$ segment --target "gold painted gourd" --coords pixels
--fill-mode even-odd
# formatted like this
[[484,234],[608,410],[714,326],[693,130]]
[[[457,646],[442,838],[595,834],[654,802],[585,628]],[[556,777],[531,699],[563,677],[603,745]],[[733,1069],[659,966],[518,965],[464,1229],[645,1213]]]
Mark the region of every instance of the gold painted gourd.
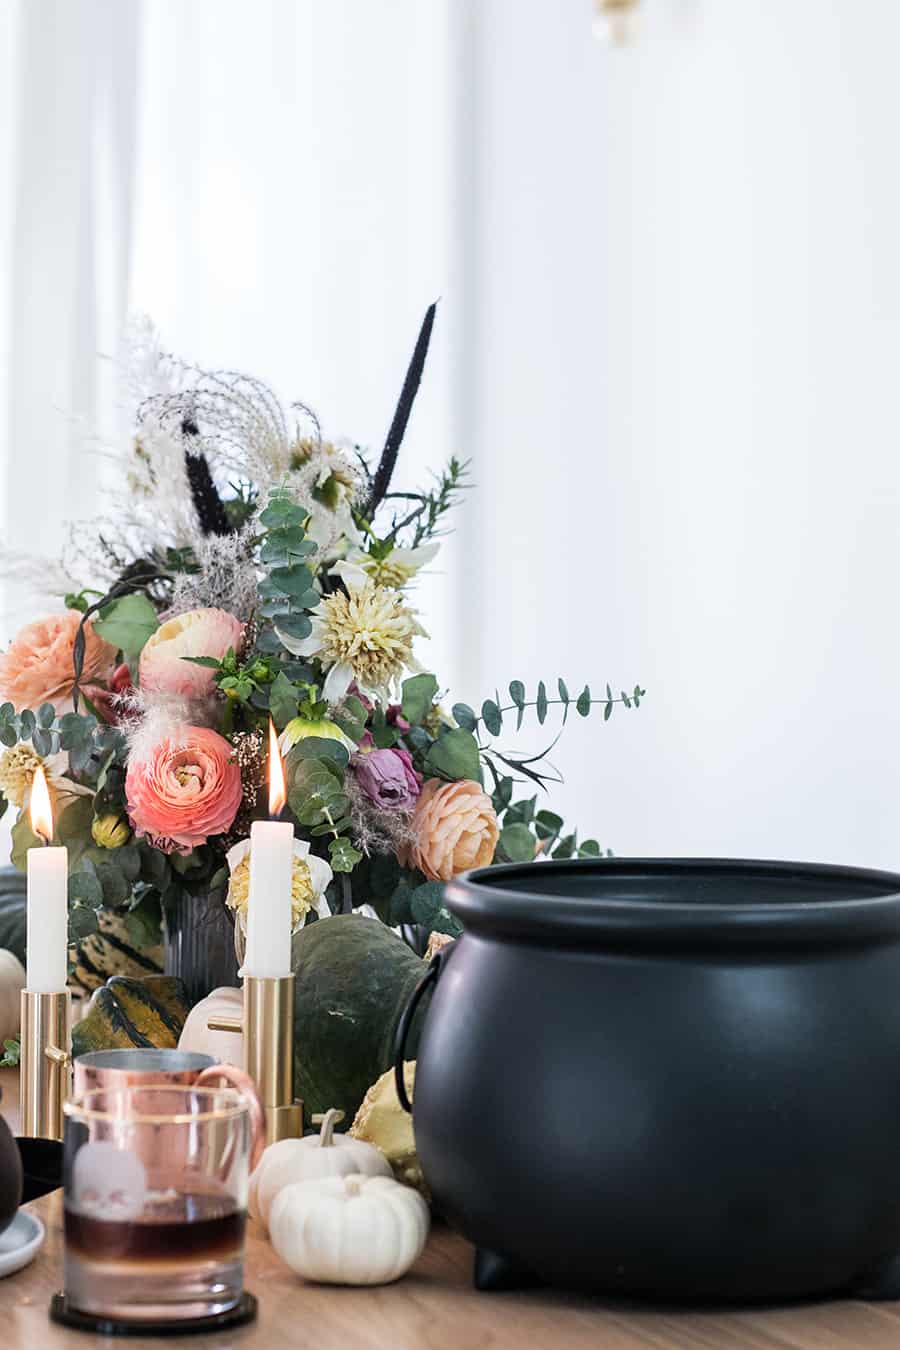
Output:
[[72,1036],[74,1056],[90,1051],[117,1048],[176,1048],[190,1005],[183,982],[177,978],[160,975],[142,979],[114,976],[94,992],[85,1016],[74,1025]]

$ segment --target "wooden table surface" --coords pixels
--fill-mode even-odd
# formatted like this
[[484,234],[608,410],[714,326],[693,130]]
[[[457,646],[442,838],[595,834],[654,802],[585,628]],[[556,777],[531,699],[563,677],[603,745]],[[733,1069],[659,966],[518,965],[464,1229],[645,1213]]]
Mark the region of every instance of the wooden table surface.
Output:
[[[900,1304],[868,1304],[845,1301],[742,1311],[686,1311],[610,1303],[549,1290],[518,1294],[477,1294],[471,1287],[472,1247],[445,1227],[436,1226],[421,1260],[402,1282],[368,1291],[307,1285],[285,1269],[255,1224],[250,1223],[247,1252],[247,1287],[260,1298],[258,1322],[232,1332],[170,1339],[128,1338],[122,1346],[144,1347],[161,1346],[250,1350],[401,1350],[569,1350],[711,1350],[900,1350]],[[72,1350],[91,1343],[85,1335],[50,1324],[46,1311],[51,1293],[60,1287],[62,1267],[61,1198],[59,1191],[26,1207],[43,1219],[48,1231],[45,1245],[32,1265],[0,1282],[4,1350]],[[15,1119],[15,1080],[11,1073],[0,1070],[4,1114]]]

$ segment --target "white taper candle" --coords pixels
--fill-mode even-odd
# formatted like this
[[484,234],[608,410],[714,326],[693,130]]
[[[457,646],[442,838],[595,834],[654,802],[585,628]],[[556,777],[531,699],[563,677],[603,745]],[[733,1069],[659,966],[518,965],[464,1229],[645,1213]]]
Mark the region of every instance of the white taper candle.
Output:
[[[294,834],[292,824],[273,820],[253,822],[251,829],[250,873],[247,921],[247,936],[243,974],[258,978],[281,978],[291,973],[292,880]],[[274,724],[269,720],[269,816],[276,817],[284,807],[286,796],[285,777]]]
[[246,947],[243,974],[259,978],[274,978],[289,975],[291,971],[291,922],[292,916],[291,887],[294,834],[292,824],[274,821],[255,821],[251,828],[250,873]]
[[[26,987],[29,991],[43,993],[59,993],[66,988],[68,963],[68,903],[67,899],[68,857],[66,847],[31,847],[27,854],[26,979]],[[38,767],[32,784],[30,807],[32,830],[45,839],[52,839],[53,827],[51,805],[43,768]]]

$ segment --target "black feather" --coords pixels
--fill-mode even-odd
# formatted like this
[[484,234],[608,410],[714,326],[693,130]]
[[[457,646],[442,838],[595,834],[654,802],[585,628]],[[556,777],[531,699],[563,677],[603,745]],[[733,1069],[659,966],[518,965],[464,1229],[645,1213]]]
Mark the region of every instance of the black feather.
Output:
[[436,301],[426,311],[406,375],[399,399],[373,481],[371,490],[366,506],[366,515],[370,521],[387,493],[411,412],[421,380],[431,338],[436,312]]
[[[202,452],[194,453],[186,448],[184,453],[187,477],[196,514],[203,534],[220,536],[230,534],[233,528],[213,480],[206,457]],[[188,430],[188,424],[184,423],[183,430]]]

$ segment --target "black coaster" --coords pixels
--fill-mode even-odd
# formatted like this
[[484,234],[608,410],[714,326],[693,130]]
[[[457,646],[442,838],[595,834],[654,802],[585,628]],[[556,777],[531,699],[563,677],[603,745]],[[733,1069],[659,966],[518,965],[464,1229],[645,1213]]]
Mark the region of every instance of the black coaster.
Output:
[[52,1296],[49,1307],[49,1316],[52,1321],[76,1329],[105,1336],[176,1336],[206,1333],[239,1326],[254,1321],[257,1315],[257,1299],[246,1290],[235,1307],[216,1315],[188,1320],[142,1321],[111,1320],[99,1315],[88,1314],[69,1308],[63,1293],[57,1293]]

